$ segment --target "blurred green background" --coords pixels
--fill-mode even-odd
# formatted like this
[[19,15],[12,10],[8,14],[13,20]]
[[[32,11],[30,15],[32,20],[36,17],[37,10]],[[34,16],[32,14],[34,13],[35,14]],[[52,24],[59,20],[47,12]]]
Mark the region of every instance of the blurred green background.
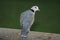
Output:
[[7,0],[0,0],[0,27],[7,28],[11,28],[20,29],[21,27],[20,26],[20,22],[19,24],[20,19],[18,18],[20,18],[20,14],[24,11],[29,9],[34,5],[38,5],[41,11],[40,12],[36,12],[35,19],[35,21],[31,28],[32,31],[47,32],[54,33],[60,33],[60,7],[59,9],[60,5],[60,0],[9,0],[11,1]]

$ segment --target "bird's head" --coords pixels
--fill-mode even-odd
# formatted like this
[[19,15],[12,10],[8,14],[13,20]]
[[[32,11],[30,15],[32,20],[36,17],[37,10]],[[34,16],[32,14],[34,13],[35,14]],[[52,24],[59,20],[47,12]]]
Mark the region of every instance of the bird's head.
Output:
[[37,7],[39,6],[34,6],[30,9],[34,10],[34,12],[39,11],[41,10]]

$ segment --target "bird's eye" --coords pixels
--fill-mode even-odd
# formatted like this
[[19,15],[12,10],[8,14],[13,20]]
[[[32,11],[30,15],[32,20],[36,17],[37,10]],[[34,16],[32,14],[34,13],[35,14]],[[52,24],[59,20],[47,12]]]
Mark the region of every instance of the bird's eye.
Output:
[[36,9],[38,8],[36,7],[35,7]]

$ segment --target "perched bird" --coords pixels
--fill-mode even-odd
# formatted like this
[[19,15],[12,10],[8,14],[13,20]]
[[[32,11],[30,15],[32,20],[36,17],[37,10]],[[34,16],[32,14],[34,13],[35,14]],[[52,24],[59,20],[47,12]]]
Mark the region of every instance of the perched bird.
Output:
[[25,11],[21,13],[20,17],[20,21],[21,27],[22,28],[21,31],[21,37],[27,37],[28,34],[33,23],[34,23],[34,19],[35,13],[36,11],[40,11],[39,10],[38,6],[34,6],[32,7],[28,10]]

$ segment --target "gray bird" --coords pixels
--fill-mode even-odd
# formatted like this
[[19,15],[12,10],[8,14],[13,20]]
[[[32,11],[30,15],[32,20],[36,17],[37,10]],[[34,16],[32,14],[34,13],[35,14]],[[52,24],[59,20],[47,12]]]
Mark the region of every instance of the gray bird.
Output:
[[39,10],[38,6],[33,6],[33,7],[28,10],[27,10],[22,13],[21,14],[20,19],[21,29],[22,27],[21,32],[21,37],[27,37],[31,27],[34,22],[34,18],[35,14],[36,11],[40,11]]

